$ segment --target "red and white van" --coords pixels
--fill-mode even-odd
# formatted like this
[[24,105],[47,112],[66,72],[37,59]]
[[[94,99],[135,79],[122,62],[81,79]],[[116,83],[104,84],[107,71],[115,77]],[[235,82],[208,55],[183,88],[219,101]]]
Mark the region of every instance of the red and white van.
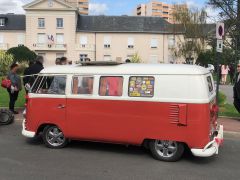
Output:
[[184,148],[190,148],[194,156],[208,157],[218,153],[219,146],[223,140],[223,125],[217,126],[217,113],[218,109],[215,103],[215,93],[213,79],[211,73],[206,69],[198,66],[186,65],[144,64],[96,65],[88,63],[92,65],[62,66],[58,66],[47,68],[41,71],[32,88],[27,98],[26,111],[22,134],[27,137],[32,138],[42,132],[45,145],[52,148],[61,148],[65,146],[70,139],[115,143],[139,145],[144,145],[150,148],[154,158],[166,161],[175,161],[179,159],[183,153]]

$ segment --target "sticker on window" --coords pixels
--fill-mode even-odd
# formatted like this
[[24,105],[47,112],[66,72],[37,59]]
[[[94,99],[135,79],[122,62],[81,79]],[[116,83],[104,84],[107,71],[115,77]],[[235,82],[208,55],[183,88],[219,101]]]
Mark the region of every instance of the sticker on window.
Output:
[[129,96],[132,97],[153,97],[154,93],[154,77],[150,77],[148,76],[144,77],[140,77],[132,76],[129,80]]

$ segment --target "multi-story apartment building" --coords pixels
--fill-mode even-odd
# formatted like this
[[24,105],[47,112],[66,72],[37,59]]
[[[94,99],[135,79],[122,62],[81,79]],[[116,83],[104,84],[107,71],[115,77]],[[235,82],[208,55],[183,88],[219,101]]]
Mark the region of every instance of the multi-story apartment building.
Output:
[[124,61],[130,58],[137,53],[144,63],[168,63],[172,62],[181,63],[183,59],[175,59],[172,52],[172,48],[176,47],[178,39],[183,39],[184,30],[174,27],[162,18],[158,17],[124,16],[90,16],[80,15],[76,7],[61,0],[36,0],[24,6],[26,13],[25,15],[4,14],[0,16],[0,50],[3,50],[20,45],[24,45],[38,54],[45,57],[45,65],[50,65],[55,63],[56,57],[66,56],[69,60],[76,61],[84,61],[84,59],[89,58],[93,61],[100,60]]
[[153,0],[146,4],[139,4],[136,8],[135,12],[134,10],[134,15],[139,16],[155,16],[164,18],[166,20],[171,23],[174,23],[174,19],[173,14],[175,12],[181,8],[187,8],[187,5],[185,4],[178,4],[180,5],[174,4],[168,4],[154,0]]
[[79,14],[86,15],[88,15],[89,11],[89,0],[62,0],[69,4],[73,6],[73,7],[77,7],[79,11]]

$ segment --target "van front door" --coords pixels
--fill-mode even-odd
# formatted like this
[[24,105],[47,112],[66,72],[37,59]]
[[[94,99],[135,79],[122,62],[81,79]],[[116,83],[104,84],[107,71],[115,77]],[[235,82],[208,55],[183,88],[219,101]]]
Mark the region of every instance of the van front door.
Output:
[[64,132],[65,130],[65,125],[66,103],[66,97],[65,93],[66,85],[66,76],[62,75],[50,75],[48,76],[39,76],[34,84],[30,94],[31,99],[29,103],[30,107],[30,111],[29,112],[32,119],[37,123],[38,123],[38,126],[42,124],[53,124],[57,126]]

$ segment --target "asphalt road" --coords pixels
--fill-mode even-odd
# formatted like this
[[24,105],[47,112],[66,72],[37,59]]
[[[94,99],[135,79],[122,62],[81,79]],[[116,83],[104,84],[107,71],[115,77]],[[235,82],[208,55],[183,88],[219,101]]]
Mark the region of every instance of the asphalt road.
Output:
[[15,123],[9,126],[0,126],[0,180],[46,180],[86,180],[90,179],[95,180],[123,180],[127,179],[140,180],[157,179],[155,180],[168,179],[193,179],[206,180],[204,179],[232,180],[239,179],[240,173],[239,169],[240,163],[240,137],[237,135],[228,135],[225,139],[224,145],[220,150],[219,155],[209,158],[201,158],[193,157],[189,152],[185,153],[183,157],[180,161],[172,163],[161,162],[153,159],[148,151],[143,148],[134,146],[126,147],[122,145],[114,145],[98,143],[80,142],[73,142],[66,148],[58,150],[49,149],[44,146],[40,138],[32,140],[26,140],[21,134],[21,126],[20,121],[16,121]]

